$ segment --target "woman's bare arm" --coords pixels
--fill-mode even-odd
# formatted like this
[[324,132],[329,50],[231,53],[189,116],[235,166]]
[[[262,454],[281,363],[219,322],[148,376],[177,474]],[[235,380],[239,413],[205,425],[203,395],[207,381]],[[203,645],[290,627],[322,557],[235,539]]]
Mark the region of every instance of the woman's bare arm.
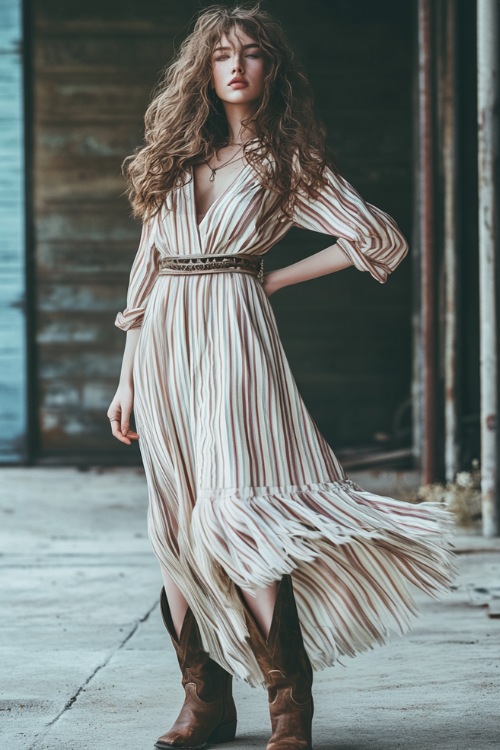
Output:
[[129,446],[133,440],[138,440],[139,436],[136,432],[130,429],[130,416],[132,411],[134,395],[133,372],[133,364],[141,327],[129,328],[126,334],[126,339],[118,387],[107,413],[108,419],[115,421],[110,422],[113,436]]
[[139,327],[129,329],[126,333],[126,341],[123,356],[119,382],[120,385],[133,385],[133,378],[132,376],[134,359],[141,328]]
[[281,288],[344,269],[353,265],[351,261],[335,242],[334,244],[293,264],[270,272],[264,276],[264,287],[268,296]]

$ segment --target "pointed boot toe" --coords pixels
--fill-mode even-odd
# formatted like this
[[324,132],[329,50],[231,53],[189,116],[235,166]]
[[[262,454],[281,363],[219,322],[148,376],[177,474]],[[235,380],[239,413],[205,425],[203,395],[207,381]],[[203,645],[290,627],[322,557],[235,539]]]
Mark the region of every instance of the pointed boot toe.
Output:
[[159,737],[155,744],[156,750],[171,750],[175,748],[186,750],[203,750],[209,741],[212,745],[233,740],[236,734],[237,718],[236,708],[232,693],[232,675],[211,658],[207,652],[203,650],[199,630],[192,611],[188,608],[184,620],[179,638],[177,638],[164,588],[162,588],[160,596],[161,611],[164,623],[171,637],[177,656],[182,675],[182,683],[185,693],[184,701],[179,714],[171,729]]

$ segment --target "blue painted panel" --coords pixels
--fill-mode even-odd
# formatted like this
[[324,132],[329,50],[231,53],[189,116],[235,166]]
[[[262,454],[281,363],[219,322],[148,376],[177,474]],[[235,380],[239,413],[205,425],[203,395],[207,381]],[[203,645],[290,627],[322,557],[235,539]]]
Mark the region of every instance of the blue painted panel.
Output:
[[26,394],[27,390],[25,290],[25,212],[24,189],[24,130],[22,32],[22,0],[0,0],[0,224],[2,228],[0,248],[0,463],[20,463],[26,458],[27,430]]

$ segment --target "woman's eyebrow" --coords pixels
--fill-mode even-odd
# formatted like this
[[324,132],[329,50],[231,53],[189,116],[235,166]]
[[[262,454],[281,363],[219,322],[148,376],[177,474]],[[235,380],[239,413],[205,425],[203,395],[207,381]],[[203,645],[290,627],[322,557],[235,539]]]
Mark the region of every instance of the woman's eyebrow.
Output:
[[[242,49],[246,49],[254,47],[260,47],[260,45],[256,43],[251,43],[249,44],[243,45]],[[222,47],[222,46],[214,49],[214,53],[218,51],[231,49],[230,47],[226,46]]]

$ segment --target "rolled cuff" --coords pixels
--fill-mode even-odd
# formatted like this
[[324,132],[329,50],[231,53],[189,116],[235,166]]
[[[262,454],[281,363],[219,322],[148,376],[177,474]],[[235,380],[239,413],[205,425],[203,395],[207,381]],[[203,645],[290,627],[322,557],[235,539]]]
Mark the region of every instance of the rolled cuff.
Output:
[[142,327],[144,312],[143,310],[132,310],[128,311],[118,312],[115,319],[114,325],[118,328],[124,331],[127,331],[131,329]]
[[389,276],[397,266],[398,262],[392,266],[387,263],[373,260],[366,252],[362,252],[349,241],[343,238],[338,238],[337,244],[357,270],[367,272],[376,280],[382,284],[386,282]]

